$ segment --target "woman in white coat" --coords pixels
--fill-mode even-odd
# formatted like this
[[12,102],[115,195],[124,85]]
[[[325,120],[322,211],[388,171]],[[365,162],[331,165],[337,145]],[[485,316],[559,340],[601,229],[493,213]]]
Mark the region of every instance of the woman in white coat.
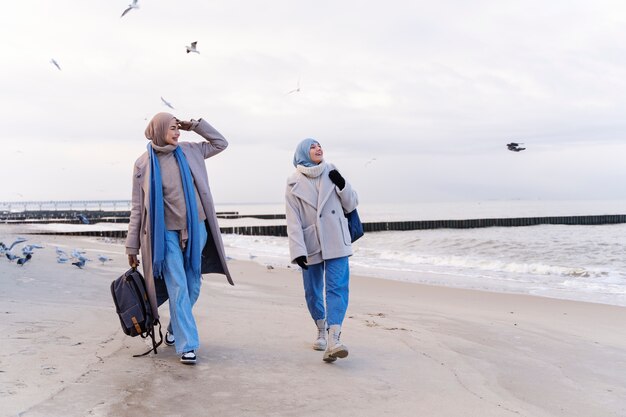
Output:
[[358,203],[357,194],[333,165],[324,161],[322,146],[315,139],[305,139],[297,146],[293,161],[296,171],[287,179],[286,196],[286,210],[287,228],[291,261],[298,264],[302,270],[306,303],[312,318],[317,325],[317,338],[313,345],[314,350],[325,350],[323,361],[330,362],[348,356],[348,348],[340,341],[341,327],[347,310],[349,295],[349,266],[348,257],[352,255],[351,239],[345,214],[355,209]]

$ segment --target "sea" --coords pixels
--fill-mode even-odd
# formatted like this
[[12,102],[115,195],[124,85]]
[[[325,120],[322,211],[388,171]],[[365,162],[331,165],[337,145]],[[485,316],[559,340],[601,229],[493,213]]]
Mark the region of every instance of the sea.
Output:
[[[626,306],[626,224],[611,225],[544,225],[517,227],[497,227],[462,229],[443,229],[371,232],[353,244],[354,254],[351,259],[351,273],[359,275],[433,285],[498,292],[529,294],[538,296]],[[361,204],[358,209],[363,222],[560,216],[626,214],[626,200],[596,201],[514,201],[437,202],[402,204]],[[250,260],[267,265],[285,267],[289,265],[288,239],[284,237],[225,235],[223,237],[227,254],[235,259]],[[238,211],[242,214],[267,213],[284,213],[284,204],[268,205],[225,205],[220,208],[226,211]],[[249,219],[251,225],[272,223]]]
[[[370,232],[353,244],[354,253],[350,262],[352,274],[399,281],[496,292],[530,294],[538,296],[626,306],[626,224],[609,225],[540,225],[534,226]],[[362,222],[561,216],[626,214],[626,200],[589,201],[495,200],[491,201],[429,202],[398,204],[370,204],[362,201],[358,208]],[[288,238],[282,237],[223,234],[226,253],[230,258],[285,268],[294,268],[289,259]],[[218,219],[221,226],[263,225],[284,224],[284,220],[265,220],[245,216],[257,214],[285,214],[284,203],[270,204],[216,204],[217,212],[237,212],[245,217],[237,219]],[[94,209],[110,209],[113,202],[72,202],[75,208]],[[127,202],[120,200],[113,203],[117,209],[128,210]],[[55,207],[62,209],[68,202],[55,202]],[[125,228],[123,224],[109,224],[105,227]],[[72,227],[100,227],[96,225],[77,225]]]

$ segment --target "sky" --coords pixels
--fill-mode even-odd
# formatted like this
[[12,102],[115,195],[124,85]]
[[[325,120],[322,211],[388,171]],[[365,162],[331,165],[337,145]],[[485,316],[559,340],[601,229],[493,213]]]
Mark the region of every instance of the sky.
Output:
[[[120,17],[130,0],[32,1],[3,1],[0,31],[0,110],[3,122],[0,167],[4,173],[0,201],[130,199],[133,161],[146,150],[145,127],[155,113],[168,110],[180,119],[204,118],[227,138],[230,147],[206,162],[215,203],[282,203],[295,147],[303,138],[316,138],[325,150],[325,160],[333,163],[358,192],[361,203],[391,203],[469,200],[565,200],[626,199],[626,165],[622,160],[626,154],[626,5],[623,1],[455,0],[392,0],[382,3],[350,0],[334,1],[139,0],[139,7]],[[507,151],[507,142],[523,142],[524,152]],[[181,140],[202,141],[194,132],[183,132]],[[195,40],[200,54],[186,53],[185,47]],[[176,108],[172,111],[162,103],[161,96]],[[56,59],[61,71],[49,62]]]

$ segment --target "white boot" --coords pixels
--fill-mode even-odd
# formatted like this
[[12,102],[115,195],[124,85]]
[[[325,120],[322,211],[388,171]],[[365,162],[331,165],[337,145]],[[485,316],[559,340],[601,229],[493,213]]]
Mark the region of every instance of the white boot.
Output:
[[322,351],[326,349],[327,345],[327,327],[325,319],[316,320],[316,324],[318,331],[316,340],[313,345],[314,350]]
[[330,325],[329,328],[329,334],[328,347],[324,354],[323,360],[327,362],[334,362],[338,358],[344,358],[348,356],[348,348],[340,341],[341,329],[341,325]]

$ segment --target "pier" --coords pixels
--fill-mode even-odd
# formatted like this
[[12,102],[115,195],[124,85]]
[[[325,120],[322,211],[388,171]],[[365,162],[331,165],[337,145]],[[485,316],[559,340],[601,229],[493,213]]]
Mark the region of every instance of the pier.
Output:
[[[11,224],[89,224],[93,226],[88,230],[74,231],[54,231],[44,230],[28,233],[82,235],[122,238],[126,236],[126,231],[119,227],[109,230],[103,226],[100,231],[96,224],[109,223],[129,223],[131,201],[127,200],[104,200],[102,201],[41,201],[19,202],[0,202],[0,223]],[[491,218],[467,219],[363,222],[364,232],[426,230],[433,229],[463,229],[489,227],[516,227],[540,225],[598,225],[626,223],[626,214],[604,215]],[[284,214],[241,214],[236,211],[217,212],[218,219],[224,219],[225,226],[220,227],[221,233],[231,234],[267,236],[287,236]],[[244,225],[230,226],[229,221],[246,218],[264,220],[274,224],[248,226]]]

